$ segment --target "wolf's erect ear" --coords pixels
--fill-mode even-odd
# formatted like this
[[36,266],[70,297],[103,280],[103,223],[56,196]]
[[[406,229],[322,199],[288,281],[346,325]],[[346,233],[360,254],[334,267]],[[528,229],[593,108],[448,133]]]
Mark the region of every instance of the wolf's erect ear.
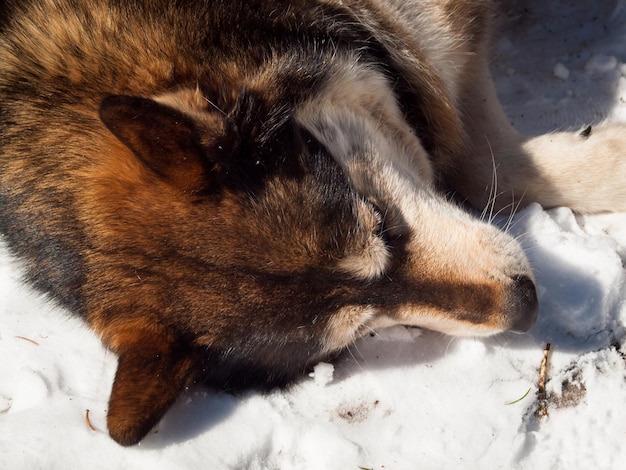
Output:
[[118,443],[125,446],[137,444],[158,422],[174,402],[187,384],[192,374],[194,363],[192,356],[177,348],[162,338],[145,336],[132,343],[132,349],[120,352],[118,366],[111,393],[107,418],[109,435]]
[[211,163],[207,159],[206,150],[202,144],[200,133],[192,118],[173,108],[151,99],[131,96],[116,95],[107,97],[102,101],[99,112],[100,118],[107,128],[141,160],[151,170],[166,181],[186,191],[198,191],[208,184],[207,178]]

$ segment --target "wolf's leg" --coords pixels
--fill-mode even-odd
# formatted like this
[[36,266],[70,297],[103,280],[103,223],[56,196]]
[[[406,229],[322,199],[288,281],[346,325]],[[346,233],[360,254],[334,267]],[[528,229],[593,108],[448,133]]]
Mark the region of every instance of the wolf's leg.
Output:
[[626,211],[626,124],[606,124],[595,127],[589,127],[581,132],[562,132],[540,136],[526,140],[523,145],[524,152],[540,173],[538,180],[532,187],[531,198],[548,207],[562,205],[567,206],[579,212]]
[[529,138],[520,135],[510,124],[500,105],[484,59],[480,58],[467,66],[459,101],[468,140],[465,155],[459,156],[453,166],[459,170],[448,179],[470,203],[480,209],[491,203],[495,210],[517,207],[520,201],[525,204],[535,201],[546,207],[567,206],[578,212],[626,211],[626,124],[606,124],[576,132],[560,132]]

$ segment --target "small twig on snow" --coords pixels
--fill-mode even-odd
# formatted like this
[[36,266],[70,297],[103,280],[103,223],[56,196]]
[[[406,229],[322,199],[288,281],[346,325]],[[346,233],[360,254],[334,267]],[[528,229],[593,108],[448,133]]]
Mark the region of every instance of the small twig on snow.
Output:
[[39,346],[39,343],[29,338],[22,336],[15,336],[15,338],[23,340],[31,343],[35,345]]
[[95,432],[96,430],[96,429],[91,422],[90,418],[89,417],[89,409],[86,409],[85,416],[85,420],[90,430]]
[[540,367],[537,396],[538,402],[537,417],[539,418],[548,417],[547,402],[547,395],[546,388],[547,374],[549,363],[549,359],[551,351],[551,344],[548,342],[543,352],[543,358]]

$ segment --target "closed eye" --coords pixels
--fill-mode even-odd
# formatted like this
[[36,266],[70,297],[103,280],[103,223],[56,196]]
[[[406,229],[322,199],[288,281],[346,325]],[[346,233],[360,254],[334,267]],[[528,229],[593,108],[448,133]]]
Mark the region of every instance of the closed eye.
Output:
[[401,257],[404,250],[405,241],[408,239],[407,228],[400,217],[395,216],[393,211],[387,208],[383,208],[383,206],[376,201],[368,198],[368,203],[372,208],[377,218],[378,222],[375,231],[376,236],[382,240],[389,251],[395,257]]

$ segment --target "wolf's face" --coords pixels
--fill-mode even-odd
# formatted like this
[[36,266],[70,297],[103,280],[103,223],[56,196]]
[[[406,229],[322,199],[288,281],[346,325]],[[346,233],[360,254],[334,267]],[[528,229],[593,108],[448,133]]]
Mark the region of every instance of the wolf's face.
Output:
[[[177,340],[196,350],[204,367],[202,380],[228,387],[279,384],[373,328],[394,323],[421,326],[455,335],[487,335],[508,330],[526,331],[534,322],[538,306],[530,269],[517,241],[487,224],[479,222],[436,193],[428,155],[404,119],[385,77],[346,59],[346,65],[299,103],[274,103],[275,90],[253,89],[230,90],[226,97],[209,90],[184,88],[152,99],[120,96],[105,98],[99,116],[117,140],[111,143],[122,166],[133,169],[106,179],[108,183],[95,189],[104,212],[97,217],[110,221],[111,245],[122,238],[153,251],[155,265],[138,274],[137,299],[159,299],[167,291],[172,296],[154,307],[163,313],[153,321],[176,333]],[[94,324],[112,344],[118,343],[107,313],[91,307]],[[115,233],[115,219],[124,220]],[[168,276],[160,280],[160,270]]]

